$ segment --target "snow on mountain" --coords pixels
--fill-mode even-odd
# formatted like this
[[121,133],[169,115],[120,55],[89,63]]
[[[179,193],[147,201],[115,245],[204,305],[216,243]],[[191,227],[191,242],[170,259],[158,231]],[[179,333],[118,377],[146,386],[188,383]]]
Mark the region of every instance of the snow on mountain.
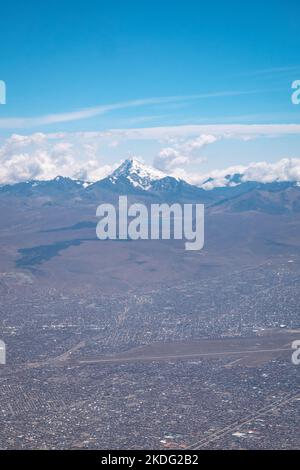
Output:
[[127,159],[107,178],[115,185],[120,179],[122,180],[126,179],[130,184],[137,188],[145,190],[149,190],[155,180],[156,181],[162,179],[167,176],[161,171],[145,165],[135,159]]
[[207,197],[213,197],[211,193],[222,191],[227,194],[230,192],[237,194],[256,188],[271,190],[279,190],[289,187],[299,187],[300,183],[293,181],[285,182],[275,181],[272,183],[261,183],[256,181],[245,180],[243,173],[226,174],[221,177],[208,177],[198,186],[191,185],[183,180],[172,176],[167,175],[161,171],[146,165],[133,158],[130,158],[122,162],[120,166],[112,173],[105,178],[96,182],[91,182],[60,176],[58,176],[51,180],[34,180],[0,186],[0,193],[22,195],[20,194],[29,195],[33,194],[40,195],[44,194],[47,195],[57,193],[73,194],[77,193],[81,197],[86,192],[90,194],[96,189],[97,191],[106,190],[116,192],[123,194],[143,191],[152,193],[187,195],[194,196],[201,191],[204,199],[207,192]]
[[208,178],[201,184],[198,186],[206,190],[209,190],[220,187],[233,187],[242,184],[243,180],[243,175],[239,173],[235,173],[233,174],[229,174],[221,178],[216,178],[210,177]]
[[74,194],[86,187],[88,183],[81,180],[76,180],[68,177],[58,176],[51,180],[33,180],[0,186],[0,194],[22,195],[26,196],[37,195],[45,195],[47,196],[60,193],[61,195]]

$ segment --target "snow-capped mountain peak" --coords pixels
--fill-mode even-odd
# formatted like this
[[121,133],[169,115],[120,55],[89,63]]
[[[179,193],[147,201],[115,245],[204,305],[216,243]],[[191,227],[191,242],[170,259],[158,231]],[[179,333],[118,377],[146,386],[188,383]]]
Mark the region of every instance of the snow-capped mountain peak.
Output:
[[232,174],[228,174],[224,176],[216,178],[212,177],[210,177],[203,181],[199,186],[200,187],[206,190],[210,190],[219,187],[233,187],[242,184],[243,180],[243,174],[238,173],[234,173]]
[[133,186],[140,189],[147,190],[152,186],[153,182],[161,179],[167,177],[164,173],[159,170],[155,169],[144,164],[135,159],[131,158],[124,161],[108,178],[114,185],[120,180],[126,180]]

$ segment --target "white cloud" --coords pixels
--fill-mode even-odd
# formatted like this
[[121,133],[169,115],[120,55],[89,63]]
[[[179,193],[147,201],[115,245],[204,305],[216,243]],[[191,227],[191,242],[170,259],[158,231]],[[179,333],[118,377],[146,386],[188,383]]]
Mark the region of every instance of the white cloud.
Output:
[[37,133],[30,136],[25,136],[14,134],[6,140],[0,148],[0,184],[12,183],[34,179],[46,180],[54,178],[58,175],[76,178],[80,178],[93,181],[104,177],[114,169],[116,165],[104,165],[101,161],[101,157],[99,149],[100,144],[99,139],[92,140],[87,138],[81,138],[69,137],[65,134],[57,135],[49,135]]
[[243,180],[248,181],[252,180],[259,181],[265,183],[276,181],[300,181],[300,159],[292,158],[285,158],[275,163],[259,162],[250,164],[245,170]]
[[179,151],[173,148],[169,147],[164,147],[166,148],[161,149],[159,153],[154,160],[154,167],[155,167],[163,171],[167,172],[179,166],[179,167],[185,164],[189,163],[189,159],[187,156],[181,155]]
[[115,110],[130,108],[140,107],[159,104],[164,104],[182,102],[215,97],[238,96],[265,92],[267,90],[246,90],[244,91],[224,91],[182,96],[158,97],[147,98],[109,104],[86,108],[75,111],[45,115],[36,117],[23,117],[1,118],[0,121],[0,128],[11,129],[29,128],[42,126],[51,124],[55,124],[82,120],[105,114]]
[[179,172],[182,166],[189,164],[193,161],[197,161],[199,163],[201,160],[196,152],[200,149],[209,144],[215,143],[218,139],[215,135],[203,134],[191,139],[184,139],[180,138],[178,139],[172,138],[168,140],[173,144],[173,146],[163,147],[155,158],[153,163],[155,167],[164,171]]
[[217,138],[216,136],[207,134],[203,134],[201,135],[200,135],[194,139],[189,140],[185,142],[181,145],[182,150],[187,153],[190,153],[203,147],[209,144],[216,142]]
[[[232,126],[183,126],[170,128],[163,132],[164,128],[150,129],[111,130],[99,132],[58,133],[36,133],[29,135],[12,134],[0,144],[0,184],[12,183],[34,179],[48,180],[59,175],[93,181],[101,179],[114,170],[123,158],[137,149],[130,148],[131,144],[138,148],[138,141],[142,139],[148,142],[152,140],[157,150],[157,155],[154,162],[156,167],[167,173],[184,179],[193,184],[201,184],[210,177],[214,178],[212,182],[207,184],[207,188],[224,185],[228,182],[224,179],[227,174],[242,173],[245,181],[254,180],[263,182],[276,181],[300,181],[300,160],[296,158],[285,158],[275,163],[259,162],[222,169],[215,170],[207,174],[195,171],[196,165],[203,161],[202,149],[220,139],[231,137],[242,139],[247,135],[254,137],[263,134],[269,136],[276,134],[276,130],[282,132],[300,133],[300,126],[295,125]],[[108,157],[113,155],[114,163],[110,163]],[[199,129],[204,130],[213,132],[199,133]],[[189,168],[193,163],[193,171]]]
[[163,141],[170,141],[170,139],[187,138],[196,137],[200,135],[212,135],[221,138],[238,138],[243,140],[247,140],[251,138],[280,136],[285,135],[295,135],[300,134],[300,124],[222,124],[200,125],[194,125],[165,126],[144,128],[119,129],[115,129],[111,131],[114,135],[129,139],[144,140],[153,139]]
[[[251,181],[255,181],[263,183],[294,181],[295,182],[300,181],[300,158],[285,158],[273,163],[269,163],[264,161],[260,162],[253,162],[248,165],[240,165],[228,167],[224,169],[218,169],[206,174],[191,174],[185,173],[186,180],[193,184],[200,185],[206,189],[212,189],[215,187],[220,187],[228,185],[227,175],[242,174],[242,182]],[[203,184],[204,182],[210,178],[213,180]]]

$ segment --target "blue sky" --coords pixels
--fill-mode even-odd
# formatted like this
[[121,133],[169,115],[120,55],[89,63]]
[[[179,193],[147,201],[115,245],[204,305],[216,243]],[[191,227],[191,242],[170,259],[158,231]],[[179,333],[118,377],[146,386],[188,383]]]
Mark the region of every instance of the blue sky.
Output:
[[[129,155],[135,155],[149,163],[164,161],[156,157],[164,148],[173,149],[182,168],[204,173],[214,169],[263,160],[273,162],[285,157],[298,159],[300,138],[298,128],[290,136],[286,132],[286,124],[300,124],[300,107],[291,104],[291,83],[300,77],[300,39],[298,22],[300,6],[297,0],[261,2],[179,0],[75,1],[29,1],[2,2],[0,20],[0,79],[5,81],[7,88],[7,105],[0,105],[0,137],[2,144],[0,155],[5,153],[5,139],[9,139],[11,134],[64,133],[63,143],[74,143],[74,133],[141,128],[168,128],[163,139],[160,132],[151,134],[151,138],[130,138],[111,135],[111,142],[107,136],[102,143],[99,135],[95,137],[93,158],[99,159],[99,165],[112,165]],[[234,126],[215,139],[193,147],[191,155],[187,155],[182,136],[178,139],[178,132],[169,129],[175,126],[197,125],[276,124],[283,126],[271,137],[263,132],[249,138],[247,128],[244,135],[237,137]],[[197,139],[203,132],[200,127],[194,134],[187,132],[186,139]],[[171,157],[167,157],[165,169],[170,171],[175,168]],[[30,158],[31,147],[26,150]]]

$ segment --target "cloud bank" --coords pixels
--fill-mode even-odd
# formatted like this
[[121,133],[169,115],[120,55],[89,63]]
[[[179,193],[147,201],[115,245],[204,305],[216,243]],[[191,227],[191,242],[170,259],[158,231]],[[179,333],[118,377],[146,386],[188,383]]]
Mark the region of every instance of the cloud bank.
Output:
[[[201,171],[201,163],[204,159],[201,153],[202,149],[222,139],[231,138],[245,140],[251,139],[261,135],[272,136],[278,132],[285,135],[285,132],[300,133],[300,126],[294,125],[271,125],[235,126],[221,125],[219,126],[182,126],[167,128],[116,130],[98,132],[52,133],[47,134],[38,132],[30,135],[13,134],[0,144],[0,184],[8,184],[35,179],[40,180],[47,180],[52,179],[59,175],[87,181],[96,181],[103,178],[112,172],[128,154],[120,153],[121,143],[126,143],[127,149],[129,144],[143,140],[147,142],[153,140],[158,151],[154,154],[154,166],[171,175],[179,177],[193,184],[202,185],[207,189],[228,184],[226,177],[228,174],[241,173],[244,181],[254,180],[261,182],[284,181],[300,181],[300,158],[284,158],[275,163],[261,162],[254,162],[248,165],[240,165],[222,169],[217,169],[205,174]],[[113,158],[107,157],[111,151],[119,156]],[[205,183],[209,177],[213,180]],[[195,171],[196,163],[199,169]],[[203,130],[212,132],[198,132]]]
[[226,176],[238,174],[242,175],[241,180],[242,182],[253,181],[264,183],[281,182],[300,182],[300,158],[284,158],[274,163],[269,163],[264,161],[251,163],[247,166],[243,165],[239,165],[215,170],[206,174],[186,174],[186,179],[191,183],[201,186],[205,189],[212,189],[216,187],[223,187],[229,184]]
[[97,140],[89,139],[74,138],[67,140],[65,135],[55,134],[48,135],[41,133],[35,133],[30,136],[26,136],[15,134],[8,138],[0,148],[0,184],[8,184],[35,179],[44,180],[52,179],[59,175],[73,178],[93,181],[103,178],[115,168],[117,164],[111,165],[101,165],[101,158],[99,152],[99,145]]
[[176,172],[183,166],[195,162],[201,163],[202,159],[198,157],[197,151],[202,148],[217,141],[219,137],[207,134],[203,134],[194,138],[182,139],[177,140],[175,139],[169,139],[173,146],[163,147],[155,158],[153,164],[159,169],[166,172],[171,171]]

